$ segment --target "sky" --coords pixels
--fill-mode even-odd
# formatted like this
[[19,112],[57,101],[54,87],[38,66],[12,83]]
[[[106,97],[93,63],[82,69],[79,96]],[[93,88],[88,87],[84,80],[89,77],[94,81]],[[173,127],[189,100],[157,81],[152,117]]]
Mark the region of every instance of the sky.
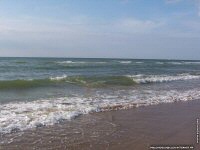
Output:
[[68,57],[123,58],[148,59],[200,59],[200,0],[0,0],[0,56],[3,57],[7,56],[12,57]]

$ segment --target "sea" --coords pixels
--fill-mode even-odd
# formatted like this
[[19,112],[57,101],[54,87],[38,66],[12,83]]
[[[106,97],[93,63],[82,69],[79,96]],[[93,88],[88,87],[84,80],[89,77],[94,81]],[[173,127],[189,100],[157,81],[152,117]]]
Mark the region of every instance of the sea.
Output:
[[138,107],[145,107],[151,105],[156,105],[162,103],[174,103],[180,101],[187,101],[200,99],[200,61],[188,60],[173,60],[121,59],[86,58],[0,58],[0,135],[23,131],[30,129],[58,124],[66,120],[69,121],[83,115],[90,113],[106,111],[113,111],[123,109],[134,109]]

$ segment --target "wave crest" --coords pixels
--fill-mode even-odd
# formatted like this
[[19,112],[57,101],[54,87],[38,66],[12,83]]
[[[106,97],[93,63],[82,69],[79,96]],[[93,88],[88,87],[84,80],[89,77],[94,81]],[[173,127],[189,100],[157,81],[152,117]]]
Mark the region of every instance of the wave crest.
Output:
[[63,80],[67,78],[67,75],[62,75],[64,76],[51,77],[50,76],[50,80],[55,81],[59,81]]
[[166,82],[170,82],[180,80],[185,80],[200,79],[200,75],[181,74],[175,75],[144,75],[140,74],[142,75],[135,75],[115,76],[68,76],[66,75],[51,77],[43,79],[39,79],[21,80],[5,80],[0,81],[0,89],[18,89],[35,88],[43,86],[50,86],[62,84],[73,84],[81,86],[92,87],[114,86],[133,86],[136,84],[158,83]]
[[151,75],[147,76],[143,75],[128,75],[126,76],[132,78],[135,82],[140,83],[158,83],[167,82],[179,80],[187,80],[196,79],[200,79],[200,76],[198,75],[182,74],[180,74],[175,76],[169,75]]

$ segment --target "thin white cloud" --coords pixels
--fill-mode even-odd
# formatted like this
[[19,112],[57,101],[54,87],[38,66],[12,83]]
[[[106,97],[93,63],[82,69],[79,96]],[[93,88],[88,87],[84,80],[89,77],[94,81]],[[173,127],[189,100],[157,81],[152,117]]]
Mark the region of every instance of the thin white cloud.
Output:
[[103,23],[94,23],[94,21],[92,20],[87,19],[89,18],[83,16],[79,17],[75,16],[74,18],[69,21],[61,21],[63,22],[56,21],[50,22],[52,21],[45,21],[37,20],[39,21],[27,20],[28,19],[22,20],[24,19],[18,20],[11,20],[1,19],[0,24],[0,34],[5,34],[9,35],[18,34],[22,34],[27,36],[31,36],[31,34],[37,34],[43,36],[44,34],[42,33],[55,33],[60,34],[60,33],[68,35],[73,34],[92,34],[113,33],[125,33],[123,34],[130,33],[149,33],[154,30],[159,28],[165,24],[162,22],[155,21],[149,20],[142,20],[131,18],[126,18]]
[[128,18],[120,20],[113,26],[115,26],[117,30],[119,30],[123,32],[136,33],[148,33],[153,31],[164,25],[164,22],[158,22],[150,20],[142,20],[131,18]]
[[[199,45],[199,39],[191,39],[187,37],[183,37],[186,35],[182,30],[176,31],[169,29],[165,21],[143,20],[132,18],[127,18],[111,21],[103,24],[99,23],[94,23],[94,21],[89,19],[84,19],[84,17],[74,17],[74,19],[58,22],[60,21],[30,20],[26,19],[16,20],[11,20],[1,19],[0,24],[0,56],[48,56],[85,57],[126,57],[149,58],[174,58],[173,52],[177,51],[181,53],[183,49],[190,49],[191,45],[195,45],[192,47],[198,47],[193,50],[193,53],[197,53]],[[194,28],[198,29],[198,24],[192,27],[190,25],[188,28],[192,36]],[[179,35],[179,37],[170,37],[169,35]],[[163,32],[163,28],[167,28]],[[161,33],[157,32],[160,30],[162,31]],[[188,56],[187,52],[184,56]]]
[[[63,56],[68,54],[70,56],[77,56],[78,53],[80,56],[84,56],[88,55],[95,56],[99,53],[99,56],[107,55],[109,51],[113,52],[123,50],[131,51],[133,49],[138,49],[138,56],[142,48],[144,50],[150,47],[153,49],[155,45],[158,45],[157,50],[162,48],[167,44],[159,44],[160,37],[164,37],[163,40],[168,39],[170,40],[166,42],[169,46],[171,42],[171,37],[176,39],[181,38],[189,38],[193,37],[194,33],[199,36],[200,31],[197,23],[193,23],[191,27],[191,23],[185,24],[184,31],[182,27],[178,30],[168,27],[168,23],[174,20],[167,20],[168,22],[160,20],[144,20],[133,18],[122,18],[117,20],[113,20],[109,22],[99,23],[87,17],[83,16],[73,16],[70,20],[66,21],[36,20],[32,18],[30,19],[18,19],[12,20],[4,19],[0,18],[0,46],[1,44],[0,53],[4,50],[12,51],[12,49],[16,49],[16,55],[21,54],[32,55],[37,56],[41,54],[44,56],[48,55],[55,56]],[[152,40],[153,44],[148,40]],[[123,53],[119,53],[119,57],[120,55]],[[113,56],[110,53],[109,56]],[[138,42],[140,43],[138,46]]]

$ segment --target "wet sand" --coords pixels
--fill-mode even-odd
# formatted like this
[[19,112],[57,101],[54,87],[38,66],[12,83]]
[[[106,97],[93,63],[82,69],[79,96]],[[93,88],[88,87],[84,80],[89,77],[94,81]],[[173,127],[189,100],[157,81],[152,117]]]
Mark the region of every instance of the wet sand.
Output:
[[87,149],[102,150],[106,149],[113,150],[148,150],[151,145],[193,145],[196,149],[200,149],[199,144],[196,144],[196,119],[200,117],[200,100],[193,100],[195,101],[180,102],[135,108],[127,110],[121,110],[97,113],[90,114],[81,116],[71,121],[66,121],[56,125],[47,127],[41,127],[23,132],[19,132],[2,136],[0,138],[1,142],[0,146],[0,150],[17,150],[42,149],[40,150],[52,149],[65,150],[63,149],[76,150],[80,149],[87,150]]

